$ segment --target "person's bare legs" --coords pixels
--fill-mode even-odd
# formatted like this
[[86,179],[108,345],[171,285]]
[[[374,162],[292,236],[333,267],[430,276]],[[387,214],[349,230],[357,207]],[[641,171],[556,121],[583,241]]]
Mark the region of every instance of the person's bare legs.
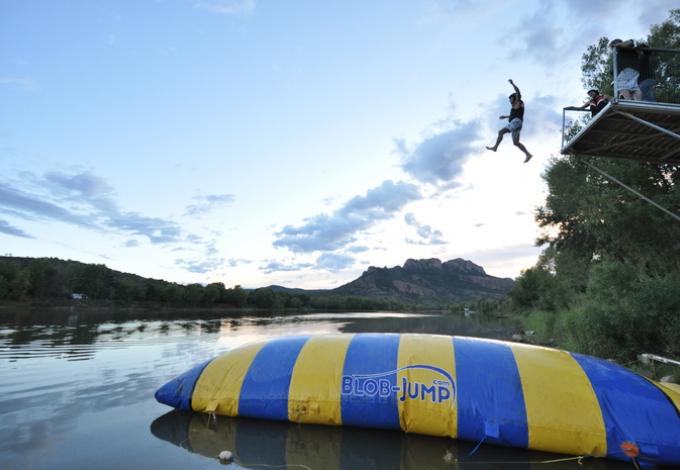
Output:
[[524,161],[525,164],[527,162],[532,158],[532,154],[530,154],[524,145],[520,142],[518,137],[518,139],[513,139],[513,141],[514,145],[518,147],[519,149],[525,153],[526,157]]
[[497,149],[503,138],[506,133],[511,132],[506,128],[502,128],[498,133],[498,135],[496,143],[492,146],[487,146],[486,149],[493,151],[497,151]]

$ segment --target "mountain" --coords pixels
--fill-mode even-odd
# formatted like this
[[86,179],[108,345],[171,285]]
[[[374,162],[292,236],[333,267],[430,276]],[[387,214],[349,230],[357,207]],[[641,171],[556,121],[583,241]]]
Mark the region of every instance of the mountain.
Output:
[[369,267],[359,278],[335,289],[331,292],[338,294],[377,298],[387,298],[403,301],[423,303],[436,303],[455,302],[483,298],[502,298],[514,287],[514,280],[507,278],[499,278],[487,275],[483,268],[468,260],[458,259],[442,262],[437,258],[419,260],[409,259],[403,265],[390,268]]
[[88,264],[51,258],[21,258],[0,256],[0,300],[55,299],[71,299],[73,293],[85,294],[90,299],[128,302],[149,301],[181,305],[220,305],[268,307],[272,305],[297,307],[306,306],[329,308],[330,301],[337,301],[334,305],[349,305],[356,309],[356,299],[368,302],[372,308],[396,303],[426,307],[442,306],[452,302],[502,297],[515,285],[511,279],[502,279],[487,275],[482,267],[460,258],[442,263],[439,259],[407,260],[403,267],[383,268],[371,267],[355,280],[338,288],[310,290],[273,285],[263,289],[226,288],[222,283],[182,285],[112,270],[103,265]]

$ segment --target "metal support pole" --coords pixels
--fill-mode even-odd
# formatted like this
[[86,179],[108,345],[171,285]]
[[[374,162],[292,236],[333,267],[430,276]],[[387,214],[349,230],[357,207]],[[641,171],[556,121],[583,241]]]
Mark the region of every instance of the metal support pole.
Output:
[[566,111],[567,110],[563,109],[562,118],[562,139],[560,149],[564,149],[565,131],[566,115]]
[[659,158],[659,161],[665,161],[674,155],[680,153],[680,148],[677,148]]
[[629,186],[625,184],[616,178],[609,174],[592,164],[586,161],[585,163],[592,168],[607,178],[613,181],[631,192],[647,202],[653,205],[665,213],[677,220],[680,221],[680,215],[669,210],[660,205],[648,198]]
[[614,101],[618,101],[619,96],[618,91],[617,77],[618,75],[618,50],[615,46],[613,53],[613,62],[614,94]]
[[[643,142],[647,140],[653,139],[659,136],[652,134],[631,139],[627,140],[620,140],[620,136],[616,136],[612,138],[607,144],[603,145],[590,149],[584,149],[583,151],[591,154],[595,154],[600,151],[606,149],[610,149],[618,147],[624,145]],[[618,140],[613,142],[611,140]]]
[[626,112],[620,111],[614,108],[613,112],[624,116],[634,121],[649,127],[665,134],[676,139],[680,140],[680,134],[678,134],[655,124],[649,122],[643,119]]

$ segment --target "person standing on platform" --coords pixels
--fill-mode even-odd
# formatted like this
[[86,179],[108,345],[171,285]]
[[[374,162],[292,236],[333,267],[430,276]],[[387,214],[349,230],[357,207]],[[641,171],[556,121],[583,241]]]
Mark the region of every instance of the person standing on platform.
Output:
[[605,95],[600,94],[599,90],[595,89],[592,89],[587,92],[589,98],[582,106],[578,107],[574,106],[565,108],[567,110],[584,110],[589,107],[591,113],[591,117],[596,116],[609,102],[609,97]]

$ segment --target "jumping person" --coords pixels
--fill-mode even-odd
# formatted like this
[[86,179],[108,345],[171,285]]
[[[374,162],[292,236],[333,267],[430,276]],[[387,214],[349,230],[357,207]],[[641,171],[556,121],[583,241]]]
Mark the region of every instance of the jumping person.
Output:
[[514,84],[512,79],[508,79],[509,83],[513,86],[515,92],[508,96],[511,106],[510,115],[502,115],[498,119],[508,119],[508,124],[499,131],[496,143],[492,147],[486,146],[488,150],[496,151],[505,134],[511,132],[514,145],[524,152],[526,156],[524,163],[528,162],[533,157],[519,140],[523,122],[524,106],[519,88]]

